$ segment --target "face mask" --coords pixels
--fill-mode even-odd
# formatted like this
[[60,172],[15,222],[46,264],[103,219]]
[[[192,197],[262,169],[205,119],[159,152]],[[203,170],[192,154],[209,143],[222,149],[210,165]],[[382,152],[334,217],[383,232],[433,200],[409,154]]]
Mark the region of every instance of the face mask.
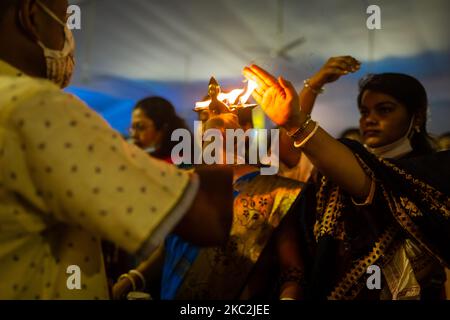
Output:
[[144,149],[143,149],[146,153],[150,154],[155,152],[156,150],[157,152],[157,148],[155,146],[151,146],[149,147],[148,147]]
[[405,155],[409,153],[413,150],[410,141],[410,137],[412,132],[414,121],[414,116],[413,116],[410,123],[408,130],[404,136],[390,144],[383,146],[375,148],[371,148],[367,146],[366,147],[369,151],[379,157],[384,158],[398,159]]
[[61,25],[63,26],[65,35],[65,42],[62,50],[54,50],[47,47],[40,41],[37,42],[39,46],[43,49],[44,56],[46,61],[47,78],[62,88],[67,87],[73,74],[75,63],[74,58],[75,44],[72,33],[65,23],[58,18],[53,12],[39,1],[35,2],[51,17]]
[[[156,151],[157,150],[156,146],[149,146],[149,147],[142,149],[144,151],[149,154],[150,154]],[[136,144],[136,141],[132,138],[128,138],[127,142],[138,147],[139,148]]]

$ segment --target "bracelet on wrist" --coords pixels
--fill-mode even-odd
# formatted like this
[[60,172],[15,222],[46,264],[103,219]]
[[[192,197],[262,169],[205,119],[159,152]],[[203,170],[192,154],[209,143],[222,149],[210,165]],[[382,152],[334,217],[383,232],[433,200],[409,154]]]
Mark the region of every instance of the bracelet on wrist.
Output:
[[307,114],[305,122],[297,129],[294,132],[290,133],[288,131],[287,135],[292,139],[295,140],[302,135],[305,130],[312,120],[310,114]]
[[143,290],[144,290],[146,286],[146,282],[145,278],[140,271],[136,270],[137,269],[133,269],[129,271],[130,276],[131,275],[133,274],[135,275],[140,279],[141,283],[142,284],[140,289]]
[[300,148],[304,146],[315,134],[317,131],[319,127],[319,126],[318,122],[314,121],[311,122],[314,124],[314,127],[311,132],[298,142],[295,139],[294,143],[294,147],[296,148]]
[[304,79],[304,87],[309,89],[310,90],[315,94],[318,95],[323,93],[324,91],[324,89],[322,88],[318,88],[320,89],[315,88],[310,85],[310,79],[306,79],[305,81]]
[[132,286],[133,291],[136,291],[137,287],[136,288],[136,283],[132,276],[130,274],[126,273],[127,274],[123,274],[119,277],[118,281],[120,281],[125,278],[129,280]]

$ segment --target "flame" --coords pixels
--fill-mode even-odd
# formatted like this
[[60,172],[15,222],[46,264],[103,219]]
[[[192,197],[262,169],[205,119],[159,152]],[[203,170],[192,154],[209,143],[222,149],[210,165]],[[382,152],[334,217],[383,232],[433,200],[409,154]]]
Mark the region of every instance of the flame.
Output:
[[[248,84],[246,89],[236,89],[226,93],[221,92],[218,96],[218,100],[223,102],[229,106],[238,104],[243,105],[247,102],[253,92],[257,87],[257,83],[249,79]],[[196,102],[195,107],[196,109],[201,108],[207,108],[211,102],[211,99],[199,102]]]

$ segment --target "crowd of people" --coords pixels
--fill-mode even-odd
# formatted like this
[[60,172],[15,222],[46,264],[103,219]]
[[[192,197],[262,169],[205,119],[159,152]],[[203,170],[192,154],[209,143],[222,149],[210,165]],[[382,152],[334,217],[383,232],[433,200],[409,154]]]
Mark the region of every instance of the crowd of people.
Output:
[[[446,270],[450,263],[449,249],[445,249],[450,242],[449,183],[449,134],[433,138],[427,131],[428,97],[423,85],[413,76],[397,73],[370,74],[360,79],[355,111],[360,113],[359,127],[346,130],[337,140],[314,120],[314,104],[326,86],[360,69],[361,62],[350,56],[332,57],[298,89],[282,77],[277,78],[256,65],[244,67],[243,75],[258,84],[252,96],[279,130],[280,169],[278,175],[260,175],[262,163],[215,165],[173,165],[171,133],[177,129],[190,129],[169,101],[160,97],[149,97],[137,102],[131,116],[130,143],[80,100],[60,90],[69,83],[74,67],[73,38],[64,21],[67,1],[36,0],[32,1],[4,1],[0,3],[0,40],[7,35],[9,41],[0,41],[0,299],[102,299],[207,300],[234,299],[293,300],[354,299],[387,300],[415,299],[432,300],[445,299]],[[204,130],[217,129],[224,134],[226,129],[248,129],[253,127],[250,109],[238,112],[202,112],[199,116]],[[74,290],[67,286],[68,266],[77,266],[81,272],[81,287]],[[367,287],[370,268],[375,265],[381,270],[380,288]],[[223,149],[223,158],[231,156]]]

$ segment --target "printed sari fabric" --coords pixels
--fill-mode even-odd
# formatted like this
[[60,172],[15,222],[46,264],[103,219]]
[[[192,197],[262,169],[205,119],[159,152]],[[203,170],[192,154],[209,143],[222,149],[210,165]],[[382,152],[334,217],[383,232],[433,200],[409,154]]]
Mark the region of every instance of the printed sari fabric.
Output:
[[234,217],[230,237],[226,245],[222,247],[206,248],[200,249],[179,290],[176,298],[181,300],[188,299],[208,299],[215,300],[244,298],[249,299],[255,294],[246,286],[255,268],[272,237],[275,230],[293,207],[295,201],[301,192],[303,184],[297,181],[275,176],[258,176],[253,178],[239,181],[235,184],[236,194],[234,205]]
[[[449,199],[449,168],[450,152],[443,152],[430,155],[394,160],[381,159],[374,156],[358,143],[347,140],[341,141],[351,149],[366,172],[375,182],[375,192],[371,204],[364,206],[357,206],[349,196],[330,180],[324,177],[320,181],[320,188],[310,186],[314,191],[306,191],[310,196],[303,201],[300,226],[303,238],[306,281],[305,286],[308,298],[315,299],[412,299],[437,297],[445,280],[444,266],[448,266],[450,262],[450,251],[447,246],[450,242]],[[379,266],[382,276],[382,285],[380,290],[370,290],[366,284],[370,273],[366,270],[373,265]]]

